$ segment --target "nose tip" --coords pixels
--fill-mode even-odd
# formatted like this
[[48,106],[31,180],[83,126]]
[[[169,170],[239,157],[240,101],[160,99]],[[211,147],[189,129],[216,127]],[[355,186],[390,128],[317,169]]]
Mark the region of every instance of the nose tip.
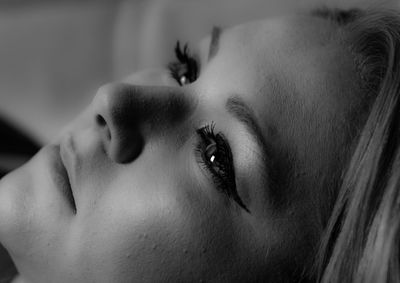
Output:
[[94,122],[96,127],[100,133],[100,135],[104,149],[108,156],[114,161],[118,163],[128,163],[136,159],[141,153],[143,146],[143,138],[140,133],[139,128],[138,121],[132,118],[132,116],[124,107],[127,102],[124,98],[126,89],[123,85],[111,84],[100,87],[94,99]]
[[110,158],[119,163],[127,163],[136,159],[142,151],[146,143],[152,139],[166,137],[169,130],[184,122],[188,116],[192,113],[195,106],[188,93],[183,92],[181,88],[165,86],[148,86],[136,85],[125,83],[114,83],[105,85],[99,89],[92,104],[94,108],[92,110],[94,122],[97,128],[100,132],[104,147]]

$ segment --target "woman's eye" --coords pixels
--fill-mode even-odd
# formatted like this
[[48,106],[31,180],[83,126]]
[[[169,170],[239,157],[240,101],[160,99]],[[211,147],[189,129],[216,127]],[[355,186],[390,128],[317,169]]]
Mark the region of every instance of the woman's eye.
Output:
[[179,40],[177,43],[174,51],[175,51],[176,60],[168,64],[168,68],[172,77],[177,81],[180,86],[185,86],[183,85],[189,84],[195,81],[198,77],[198,63],[194,57],[190,54],[189,49],[187,44],[184,45],[182,50]]
[[199,163],[204,166],[206,170],[210,173],[218,189],[225,193],[228,197],[232,199],[241,207],[248,212],[249,211],[239,196],[236,186],[232,153],[228,142],[222,133],[214,134],[214,124],[211,124],[196,130],[200,138],[200,143],[196,146],[196,151]]

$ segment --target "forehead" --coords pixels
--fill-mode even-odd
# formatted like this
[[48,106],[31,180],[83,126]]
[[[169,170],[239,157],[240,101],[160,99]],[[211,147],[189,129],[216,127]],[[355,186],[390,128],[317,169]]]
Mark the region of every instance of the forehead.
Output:
[[[344,45],[340,43],[338,29],[335,24],[323,19],[307,16],[290,16],[270,19],[248,23],[224,30],[221,37],[217,56],[211,62],[212,76],[217,76],[219,84],[229,86],[226,92],[245,92],[245,99],[256,108],[256,112],[269,113],[268,109],[275,103],[284,103],[287,108],[296,103],[297,110],[305,112],[309,110],[315,111],[312,106],[329,107],[331,112],[341,109],[348,109],[359,97],[354,90],[357,84],[357,77],[354,66],[352,56]],[[202,43],[203,50],[202,57],[206,57],[211,38],[207,38]]]
[[324,19],[305,15],[294,15],[282,17],[270,18],[242,24],[227,30],[229,32],[238,40],[245,44],[258,45],[263,45],[267,44],[273,46],[287,47],[283,51],[288,51],[293,50],[293,48],[302,50],[302,49],[326,44],[337,31],[336,25],[332,22]]
[[342,61],[337,59],[346,57],[345,51],[339,42],[338,31],[337,27],[332,23],[323,19],[305,16],[294,16],[290,17],[282,17],[253,22],[241,25],[227,30],[223,35],[221,42],[221,55],[236,57],[235,60],[227,60],[228,62],[239,63],[242,68],[255,68],[260,75],[262,81],[269,75],[281,75],[295,81],[303,76],[297,71],[301,70],[310,73],[316,72],[325,74],[332,73],[343,67],[343,64],[350,64],[349,56]]
[[[336,25],[326,20],[309,16],[289,16],[262,20],[244,24],[224,30],[221,37],[217,61],[223,62],[222,67],[229,68],[229,74],[225,73],[223,77],[240,76],[240,80],[236,77],[235,87],[241,89],[248,84],[252,87],[260,87],[266,84],[270,78],[276,79],[287,87],[298,87],[292,92],[310,92],[308,81],[319,82],[320,87],[329,82],[335,87],[331,90],[340,89],[341,85],[346,85],[349,73],[354,80],[354,71],[352,57],[349,53],[340,43]],[[209,36],[200,44],[202,62],[207,62],[208,50],[210,42]]]

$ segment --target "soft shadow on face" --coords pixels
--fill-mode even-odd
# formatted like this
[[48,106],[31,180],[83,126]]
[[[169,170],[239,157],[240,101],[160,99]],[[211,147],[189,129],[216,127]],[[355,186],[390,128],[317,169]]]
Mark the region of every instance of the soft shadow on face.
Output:
[[[335,27],[323,20],[304,17],[291,17],[250,23],[221,32],[219,40],[207,38],[202,42],[196,54],[200,68],[197,80],[181,87],[165,68],[135,74],[123,81],[101,87],[87,110],[70,125],[56,142],[46,147],[28,163],[2,180],[0,188],[0,241],[9,251],[23,277],[32,282],[218,282],[286,281],[298,275],[309,261],[321,228],[320,207],[326,204],[329,184],[343,165],[350,134],[342,130],[360,100],[354,92],[356,81],[349,54],[334,40]],[[211,41],[213,57],[209,58]]]

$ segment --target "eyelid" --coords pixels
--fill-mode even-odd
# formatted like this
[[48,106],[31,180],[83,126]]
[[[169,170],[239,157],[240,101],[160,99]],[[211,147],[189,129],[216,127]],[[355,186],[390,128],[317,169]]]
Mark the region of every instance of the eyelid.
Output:
[[[232,200],[236,202],[241,208],[250,213],[250,212],[239,196],[236,184],[234,163],[232,151],[229,142],[221,132],[214,134],[214,122],[198,129],[196,131],[201,140],[195,147],[196,156],[200,156],[197,161],[207,170],[207,173],[213,177],[213,181],[219,190]],[[222,158],[220,165],[221,167],[216,169],[212,167],[217,164],[209,161],[205,155],[205,150],[207,147],[206,143],[208,139],[213,139],[219,151],[221,155],[216,155],[217,157]]]

